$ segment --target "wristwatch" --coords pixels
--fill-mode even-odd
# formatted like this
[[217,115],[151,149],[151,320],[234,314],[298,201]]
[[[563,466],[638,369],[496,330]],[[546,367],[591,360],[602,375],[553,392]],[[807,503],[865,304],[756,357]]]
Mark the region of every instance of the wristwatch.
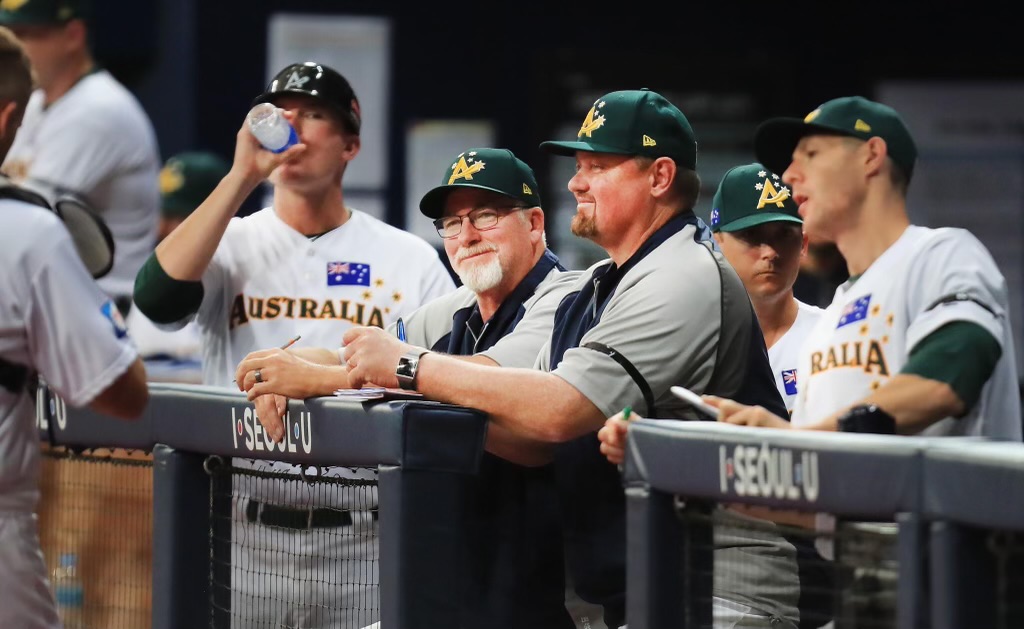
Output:
[[416,379],[421,357],[429,352],[429,350],[421,349],[416,349],[405,354],[400,358],[395,372],[400,388],[407,390],[416,390]]

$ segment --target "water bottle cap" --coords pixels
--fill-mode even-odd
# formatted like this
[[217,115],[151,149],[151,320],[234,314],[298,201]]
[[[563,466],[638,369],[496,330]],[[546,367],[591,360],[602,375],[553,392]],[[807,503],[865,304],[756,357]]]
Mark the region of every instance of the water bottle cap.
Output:
[[77,563],[77,557],[76,553],[68,552],[60,555],[59,562],[60,567],[66,568],[69,567],[76,567]]
[[273,103],[266,102],[255,105],[251,109],[248,116],[250,123],[262,120],[275,115],[278,109]]

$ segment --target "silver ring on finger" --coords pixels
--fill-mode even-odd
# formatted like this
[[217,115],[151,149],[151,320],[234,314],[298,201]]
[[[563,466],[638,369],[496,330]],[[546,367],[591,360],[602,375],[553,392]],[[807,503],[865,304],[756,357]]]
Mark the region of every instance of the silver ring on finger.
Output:
[[255,382],[258,383],[262,383],[263,381],[262,375],[260,369],[256,369],[254,373]]

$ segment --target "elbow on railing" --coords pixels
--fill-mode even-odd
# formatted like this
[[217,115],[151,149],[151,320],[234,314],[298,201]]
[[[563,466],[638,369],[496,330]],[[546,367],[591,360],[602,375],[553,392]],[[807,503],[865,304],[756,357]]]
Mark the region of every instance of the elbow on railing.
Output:
[[97,396],[89,406],[94,411],[120,419],[129,420],[136,420],[141,417],[149,401],[149,392],[146,380],[146,372],[141,360],[137,360],[109,386]]

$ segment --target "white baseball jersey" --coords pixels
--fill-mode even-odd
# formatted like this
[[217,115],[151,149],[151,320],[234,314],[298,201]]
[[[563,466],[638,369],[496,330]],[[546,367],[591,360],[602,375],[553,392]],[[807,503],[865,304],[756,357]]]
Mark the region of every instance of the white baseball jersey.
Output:
[[37,371],[62,398],[75,407],[88,404],[133,364],[136,355],[114,303],[100,291],[84,267],[68,233],[58,217],[46,209],[16,201],[2,200],[0,206],[0,299],[0,358],[7,376],[0,376],[0,626],[40,629],[58,629],[60,625],[40,545],[35,511],[39,498],[38,486],[40,449],[33,391],[11,373]]
[[[385,327],[430,300],[453,291],[455,285],[434,248],[424,240],[356,210],[343,225],[317,238],[306,237],[285,224],[270,207],[246,217],[232,219],[203,278],[204,298],[196,317],[203,342],[203,379],[206,384],[231,387],[237,365],[251,351],[278,347],[301,333],[300,347],[337,347],[345,331],[356,324]],[[377,507],[376,486],[363,491],[325,492],[321,486],[272,478],[233,478],[236,496],[232,539],[260,539],[256,549],[232,544],[232,563],[237,585],[232,590],[233,604],[252,611],[231,621],[235,629],[269,626],[335,627],[326,618],[333,607],[350,610],[359,627],[376,621],[378,537],[368,532],[330,531],[320,535],[248,522],[244,512],[252,500],[279,505],[329,507],[361,510],[368,530],[377,526],[366,510]],[[300,575],[301,600],[317,601],[312,605],[300,605],[288,596],[280,599],[280,575]],[[374,479],[374,470],[327,467],[307,470],[307,474]],[[297,473],[298,465],[235,458],[233,463],[240,467]]]
[[769,361],[777,387],[785,404],[787,411],[792,415],[796,402],[799,387],[798,368],[800,351],[802,344],[824,312],[821,308],[795,300],[798,307],[797,316],[792,325],[768,350]]
[[[132,364],[137,355],[118,312],[109,298],[100,291],[85,269],[66,229],[57,216],[46,209],[4,199],[0,204],[0,266],[4,271],[0,276],[0,359],[39,372],[50,386],[71,406],[87,405]],[[12,391],[0,386],[0,512],[33,511],[38,498],[37,475],[39,440],[34,411],[35,397],[23,390]]]
[[160,202],[158,179],[160,160],[155,132],[147,115],[135,97],[106,71],[97,71],[84,77],[57,101],[44,108],[44,93],[37,89],[30,98],[22,126],[2,167],[12,179],[38,191],[52,202],[57,194],[69,192],[84,198],[109,226],[115,242],[115,258],[111,272],[97,282],[110,295],[131,296],[136,274],[155,246]]
[[921,433],[927,435],[964,435],[1021,440],[1021,415],[1014,344],[1009,319],[1006,281],[982,243],[966,230],[951,228],[932,229],[912,226],[857,279],[839,286],[832,302],[806,340],[801,353],[799,395],[793,417],[795,425],[817,421],[864,398],[901,371],[917,343],[947,323],[965,321],[984,327],[999,343],[1003,352],[977,403],[961,418],[944,418]]
[[346,330],[355,325],[385,327],[426,302],[454,290],[454,283],[434,248],[424,240],[356,210],[343,225],[313,240],[286,225],[270,207],[246,217],[232,219],[203,278],[204,298],[196,317],[203,340],[203,380],[206,384],[231,387],[237,366],[249,352],[281,346],[296,335],[301,335],[300,347],[338,347]]

